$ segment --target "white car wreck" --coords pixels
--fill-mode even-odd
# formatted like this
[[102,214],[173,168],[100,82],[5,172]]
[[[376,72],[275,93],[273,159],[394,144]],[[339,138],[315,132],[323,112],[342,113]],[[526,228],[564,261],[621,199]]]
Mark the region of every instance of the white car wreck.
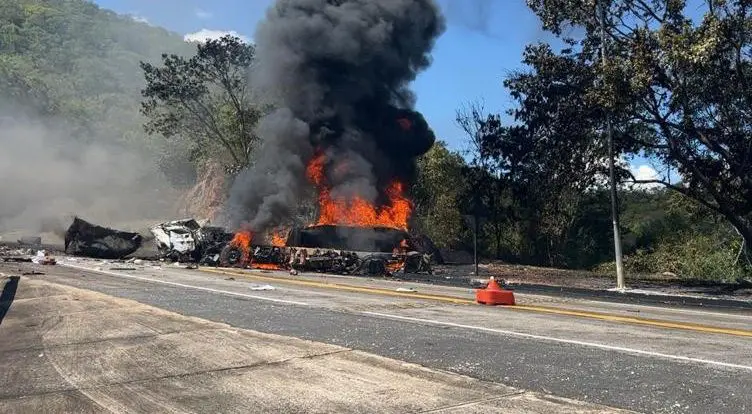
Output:
[[149,229],[155,238],[158,249],[163,258],[176,261],[192,261],[211,262],[217,260],[222,249],[232,237],[232,233],[227,233],[223,228],[217,227],[204,226],[195,219],[181,219],[160,224]]

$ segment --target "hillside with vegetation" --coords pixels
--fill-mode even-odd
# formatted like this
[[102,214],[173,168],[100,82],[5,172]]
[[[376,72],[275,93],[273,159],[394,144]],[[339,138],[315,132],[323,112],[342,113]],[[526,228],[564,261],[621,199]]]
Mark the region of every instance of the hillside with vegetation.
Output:
[[2,199],[0,203],[0,231],[58,232],[69,223],[70,216],[78,214],[103,222],[121,222],[166,215],[174,205],[173,186],[190,184],[193,169],[185,160],[185,151],[179,144],[149,137],[143,127],[144,120],[139,111],[144,78],[139,65],[141,61],[158,61],[165,51],[186,55],[195,53],[196,46],[183,41],[182,36],[98,7],[87,0],[0,0],[0,116],[3,127],[0,133],[0,168]]
[[76,139],[106,139],[125,144],[147,145],[155,140],[146,138],[139,109],[144,79],[139,66],[139,61],[156,61],[164,51],[182,54],[193,54],[196,46],[184,42],[181,36],[122,15],[102,9],[90,2],[81,0],[0,0],[0,101],[6,113],[11,108],[36,116],[46,117],[64,121]]

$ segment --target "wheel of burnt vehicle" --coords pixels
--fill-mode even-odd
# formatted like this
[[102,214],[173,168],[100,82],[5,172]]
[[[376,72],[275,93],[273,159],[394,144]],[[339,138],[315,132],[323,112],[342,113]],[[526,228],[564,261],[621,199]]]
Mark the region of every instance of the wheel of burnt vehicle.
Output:
[[240,264],[243,258],[243,251],[239,248],[235,246],[229,245],[224,247],[220,253],[219,262],[220,266],[225,267],[232,267],[236,266]]
[[364,258],[359,268],[361,274],[371,276],[377,276],[389,274],[386,265],[386,261],[381,258],[371,256]]

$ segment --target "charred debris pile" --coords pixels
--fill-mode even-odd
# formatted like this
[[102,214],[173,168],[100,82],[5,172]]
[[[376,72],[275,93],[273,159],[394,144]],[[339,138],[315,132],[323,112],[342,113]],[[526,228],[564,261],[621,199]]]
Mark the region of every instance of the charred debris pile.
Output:
[[[194,265],[288,271],[292,274],[299,272],[316,272],[357,275],[391,275],[397,273],[432,273],[431,262],[441,262],[441,255],[427,238],[411,236],[407,231],[388,227],[367,227],[328,225],[317,225],[291,229],[282,236],[268,237],[273,243],[256,243],[249,233],[229,232],[225,228],[205,225],[194,219],[175,220],[150,227],[151,236],[100,226],[76,217],[65,233],[64,251],[65,255],[106,260],[156,260]],[[14,247],[0,246],[0,261],[13,262],[32,262],[40,264],[55,264],[55,260],[43,246],[39,237],[19,239]],[[154,244],[150,250],[147,241]]]

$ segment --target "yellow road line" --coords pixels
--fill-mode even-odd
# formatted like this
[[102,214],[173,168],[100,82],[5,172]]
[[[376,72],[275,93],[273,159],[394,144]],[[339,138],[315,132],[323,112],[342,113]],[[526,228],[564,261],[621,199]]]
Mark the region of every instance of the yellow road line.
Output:
[[[542,306],[518,304],[514,306],[505,306],[504,309],[578,317],[601,320],[618,323],[624,323],[708,333],[712,333],[748,337],[752,337],[752,330],[748,330],[728,328],[684,322],[680,322],[615,315],[603,313]],[[395,297],[431,300],[457,304],[475,304],[475,300],[460,297],[436,294],[428,294],[413,292],[400,292],[387,289],[308,280],[296,280],[282,277],[268,276],[239,271],[210,269],[202,268],[204,272],[219,274],[240,276],[254,280],[325,289],[329,289],[368,294],[374,294]]]
[[255,280],[282,283],[294,285],[346,291],[358,293],[375,294],[390,296],[441,301],[459,304],[474,304],[474,300],[464,298],[449,296],[430,294],[424,294],[412,292],[400,292],[386,289],[356,286],[306,280],[292,280],[292,279],[260,275],[251,273],[226,270],[218,270],[201,268],[202,271],[211,273],[240,276]]

